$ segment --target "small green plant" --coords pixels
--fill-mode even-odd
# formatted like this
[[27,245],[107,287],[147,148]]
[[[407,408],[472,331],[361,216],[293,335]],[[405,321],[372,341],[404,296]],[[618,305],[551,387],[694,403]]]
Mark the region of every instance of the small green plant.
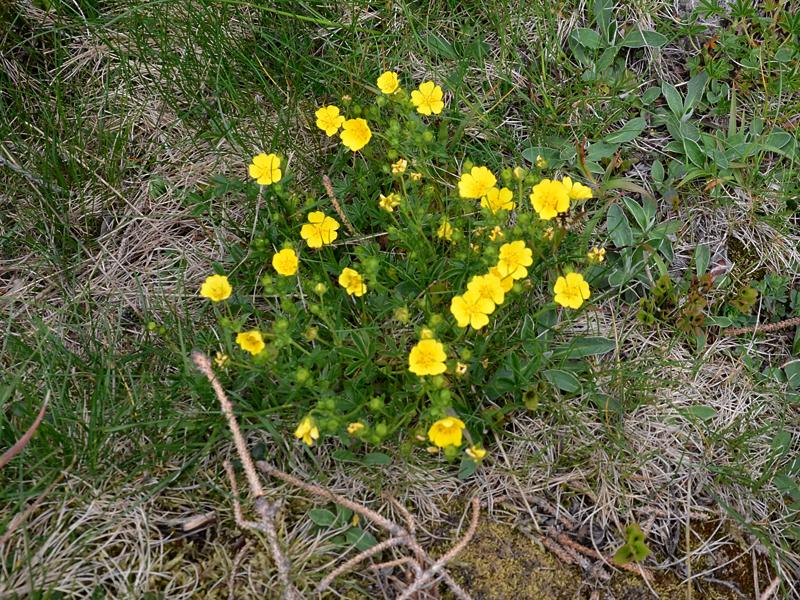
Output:
[[632,562],[643,562],[651,552],[645,542],[645,535],[638,524],[634,523],[625,527],[625,542],[616,552],[613,557],[613,561],[617,564],[626,564]]

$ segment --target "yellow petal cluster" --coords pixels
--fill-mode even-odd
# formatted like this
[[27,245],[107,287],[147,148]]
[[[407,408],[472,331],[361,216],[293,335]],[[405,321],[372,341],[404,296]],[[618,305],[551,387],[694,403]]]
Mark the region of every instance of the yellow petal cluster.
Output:
[[379,76],[377,80],[377,86],[383,94],[390,95],[396,92],[399,88],[399,78],[397,73],[392,71],[386,71]]
[[294,433],[295,437],[303,441],[306,445],[311,446],[313,445],[315,440],[319,439],[319,430],[314,421],[310,416],[306,416],[297,427]]
[[559,276],[554,287],[554,299],[556,303],[562,306],[574,309],[578,309],[590,296],[590,291],[589,286],[580,273],[570,272],[563,276]]
[[341,273],[338,279],[339,284],[346,290],[349,295],[360,297],[366,293],[367,287],[363,280],[363,276],[355,270],[350,268],[344,268]]
[[341,225],[336,220],[320,211],[315,211],[308,214],[308,222],[302,226],[300,234],[310,248],[320,248],[325,245],[330,244],[337,239],[338,235],[337,231]]
[[427,81],[420,84],[417,90],[411,91],[411,102],[416,108],[418,113],[429,116],[432,114],[440,114],[444,108],[443,95],[443,91],[441,87],[437,85],[432,81]]
[[462,173],[458,183],[459,196],[463,198],[477,199],[487,195],[489,191],[495,186],[497,180],[493,173],[485,166],[472,167],[469,173]]
[[343,122],[340,137],[342,144],[352,151],[357,151],[365,147],[372,137],[372,133],[366,120],[362,118],[348,119]]
[[261,352],[266,347],[260,331],[256,330],[250,330],[252,331],[240,332],[236,338],[236,342],[240,347],[243,350],[255,356]]
[[446,417],[433,423],[428,431],[428,438],[436,447],[443,448],[449,446],[459,446],[462,442],[462,432],[465,427],[465,423],[456,417]]
[[214,302],[218,302],[228,299],[232,293],[232,287],[229,282],[227,277],[223,275],[217,275],[216,274],[207,277],[201,286],[200,291],[200,296],[207,298]]
[[263,185],[269,185],[277,182],[281,179],[280,158],[275,154],[268,154],[260,153],[253,158],[249,168],[249,173],[251,177],[255,179],[258,184]]
[[409,354],[409,370],[413,373],[419,376],[434,375],[440,375],[446,371],[446,354],[442,343],[432,338],[420,340],[412,349]]
[[298,265],[298,258],[294,250],[290,248],[286,248],[275,254],[272,259],[272,265],[278,274],[285,276],[291,276],[297,273]]
[[335,135],[339,130],[345,120],[344,116],[340,114],[340,109],[333,105],[320,107],[315,113],[316,119],[316,126],[325,132],[328,137]]

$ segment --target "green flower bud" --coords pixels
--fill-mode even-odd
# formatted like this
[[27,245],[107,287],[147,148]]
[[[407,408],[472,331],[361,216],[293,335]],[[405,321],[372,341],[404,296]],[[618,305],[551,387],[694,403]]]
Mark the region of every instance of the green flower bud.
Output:
[[384,401],[382,397],[376,396],[371,398],[368,405],[371,410],[376,412],[382,410],[384,406]]
[[441,402],[445,403],[449,403],[452,397],[452,394],[450,390],[446,389],[442,389],[439,393],[439,398]]
[[274,323],[273,328],[276,333],[281,333],[287,331],[289,327],[289,323],[288,319],[284,318],[278,318]]
[[452,460],[458,457],[460,453],[460,448],[454,445],[451,445],[444,448],[444,455],[448,460]]
[[375,101],[377,106],[381,107],[385,106],[387,101],[385,97],[383,96],[378,96]]
[[446,383],[444,378],[440,374],[432,377],[430,381],[431,385],[434,389],[442,389]]
[[157,324],[153,321],[149,321],[146,326],[148,331],[152,332],[156,330],[157,326]]
[[387,159],[392,162],[393,162],[397,160],[399,155],[396,149],[389,149],[387,152]]
[[462,168],[462,172],[469,172],[473,168],[474,164],[470,159],[466,159],[463,161]]
[[295,377],[296,381],[300,384],[305,384],[311,377],[311,373],[307,368],[299,367],[295,373]]
[[435,136],[434,135],[430,130],[425,130],[423,133],[423,141],[427,143],[429,143],[433,141]]
[[388,427],[385,422],[381,422],[375,425],[374,430],[375,434],[380,438],[384,438],[388,433]]
[[362,108],[359,104],[354,104],[351,109],[352,114],[355,116],[360,116],[362,113]]

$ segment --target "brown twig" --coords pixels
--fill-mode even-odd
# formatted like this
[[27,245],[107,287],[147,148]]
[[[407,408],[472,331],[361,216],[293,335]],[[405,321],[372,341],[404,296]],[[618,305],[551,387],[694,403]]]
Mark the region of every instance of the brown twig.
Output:
[[331,180],[326,174],[322,176],[323,185],[330,200],[335,210],[342,221],[345,225],[351,235],[355,235],[356,233],[352,225],[347,218],[341,207],[341,206],[336,197],[334,192]]
[[278,507],[277,503],[270,503],[264,496],[264,491],[254,467],[253,461],[240,430],[234,413],[233,406],[215,375],[208,358],[200,352],[194,352],[192,356],[194,363],[210,382],[225,415],[239,456],[242,462],[247,478],[251,494],[255,499],[255,509],[261,518],[261,522],[246,521],[243,517],[234,470],[230,462],[225,460],[224,467],[228,477],[233,497],[234,516],[238,526],[247,529],[252,529],[262,532],[266,535],[281,584],[283,600],[301,600],[301,595],[291,583],[290,576],[290,563],[280,546],[274,522]]
[[49,401],[50,392],[48,391],[47,395],[34,422],[15,444],[0,456],[0,470],[7,464],[18,454],[24,449],[38,428],[45,414]]
[[800,317],[795,317],[774,323],[763,325],[757,324],[750,326],[738,328],[727,328],[720,331],[720,335],[727,336],[736,336],[751,333],[767,333],[795,327],[800,327]]
[[317,593],[321,593],[328,588],[335,578],[353,569],[361,562],[388,549],[407,542],[406,538],[397,537],[393,537],[377,544],[353,557],[335,569],[324,578],[318,585],[315,591]]
[[770,584],[759,597],[759,600],[769,600],[778,590],[780,586],[781,581],[779,577],[775,577]]

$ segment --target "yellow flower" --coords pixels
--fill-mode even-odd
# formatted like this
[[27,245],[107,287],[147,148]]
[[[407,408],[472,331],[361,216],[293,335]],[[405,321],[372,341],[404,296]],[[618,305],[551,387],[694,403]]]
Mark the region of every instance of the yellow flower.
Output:
[[590,263],[597,264],[604,262],[606,252],[605,248],[594,247],[587,253],[587,257]]
[[200,295],[215,302],[219,302],[229,298],[232,292],[232,287],[229,282],[227,277],[223,275],[217,275],[215,274],[207,277],[201,286],[200,291]]
[[487,315],[494,311],[495,305],[491,300],[482,297],[475,291],[468,290],[462,296],[454,296],[451,301],[450,310],[456,319],[458,327],[462,327],[472,326],[473,329],[478,330],[488,324],[489,319]]
[[514,280],[521,279],[527,276],[527,267],[533,264],[532,255],[532,250],[526,247],[525,242],[520,240],[504,244],[499,248],[499,258],[497,268],[503,277],[509,276]]
[[225,369],[229,360],[228,355],[218,351],[215,354],[214,361],[218,368]]
[[400,200],[399,196],[395,193],[390,193],[389,195],[385,196],[382,194],[379,195],[379,207],[384,210],[388,212],[393,212],[394,208],[400,205]]
[[508,293],[512,289],[514,280],[510,275],[501,273],[497,267],[491,268],[489,273],[493,275],[499,279],[504,293]]
[[409,178],[413,181],[417,182],[421,180],[422,178],[422,174],[418,172],[412,172],[410,173],[409,174]]
[[269,185],[277,182],[281,179],[280,158],[275,154],[268,154],[261,153],[253,158],[252,162],[249,166],[249,173],[252,178],[256,179],[256,182],[261,185]]
[[365,428],[365,424],[360,422],[353,422],[348,425],[347,430],[348,434],[354,435]]
[[406,159],[400,158],[399,160],[391,164],[391,169],[393,174],[401,174],[405,172],[407,168],[408,162]]
[[554,298],[555,302],[562,306],[577,309],[590,297],[590,292],[588,284],[580,273],[569,272],[564,276],[558,277],[554,287]]
[[553,227],[547,227],[543,234],[544,239],[548,240],[552,240],[554,236],[555,232],[555,231]]
[[392,71],[386,71],[377,78],[377,85],[381,92],[387,95],[390,95],[396,92],[399,88],[399,79],[397,73]]
[[304,224],[301,229],[301,236],[310,248],[319,248],[336,240],[338,236],[337,230],[340,226],[336,220],[327,216],[322,211],[315,211],[308,214],[308,223]]
[[435,336],[434,331],[427,327],[423,327],[420,331],[420,336],[419,336],[421,340],[429,339],[433,339]]
[[346,290],[349,295],[354,295],[358,297],[362,296],[367,292],[367,287],[363,280],[362,276],[356,271],[350,268],[344,268],[338,279],[339,284]]
[[455,373],[460,376],[461,376],[465,375],[468,369],[467,365],[461,362],[457,362],[455,369]]
[[533,187],[530,197],[531,202],[534,209],[542,220],[549,220],[555,217],[558,213],[565,212],[569,209],[570,201],[569,195],[567,189],[561,182],[547,179],[544,179]]
[[542,156],[537,154],[535,161],[535,164],[537,168],[542,169],[546,168],[548,166],[548,162]]
[[442,112],[444,106],[443,99],[443,92],[441,87],[437,85],[432,81],[427,81],[420,84],[419,89],[411,91],[411,102],[417,108],[417,112],[424,115],[438,114]]
[[466,454],[471,458],[476,461],[481,461],[486,455],[488,451],[484,449],[473,445],[466,449]]
[[432,375],[440,375],[446,371],[446,364],[445,366],[446,355],[443,344],[434,339],[429,338],[421,340],[411,350],[409,356],[409,370],[413,373],[419,376]]
[[496,305],[501,305],[504,301],[504,290],[500,279],[494,274],[489,273],[481,276],[476,276],[471,279],[467,286],[467,290],[476,292],[482,298],[489,300]]
[[452,240],[453,227],[451,226],[449,222],[445,221],[440,226],[437,231],[437,237],[450,241]]
[[372,134],[366,120],[361,118],[347,120],[343,122],[340,135],[343,145],[355,152],[361,149],[370,141]]
[[462,443],[462,432],[465,427],[465,423],[456,417],[446,417],[435,422],[430,428],[428,432],[428,438],[436,447],[443,448],[451,445],[458,446]]
[[344,116],[340,115],[340,109],[332,104],[328,106],[323,106],[316,111],[316,123],[317,127],[325,132],[328,137],[335,135],[339,130],[342,124],[345,120]]
[[489,234],[490,241],[493,241],[504,238],[504,234],[501,229],[499,225],[495,225]]
[[464,198],[480,198],[486,195],[495,185],[497,181],[496,178],[486,166],[472,167],[469,173],[462,173],[458,183],[459,195]]
[[480,205],[487,208],[494,214],[501,210],[505,210],[509,211],[514,209],[515,204],[512,200],[513,196],[513,192],[509,189],[504,187],[500,189],[492,187],[481,200]]
[[513,169],[513,174],[515,178],[519,181],[520,181],[527,175],[527,171],[523,168],[518,166]]
[[261,334],[257,329],[245,332],[240,332],[236,338],[236,343],[244,350],[248,352],[252,355],[257,355],[266,347]]
[[310,416],[306,416],[299,424],[294,433],[295,437],[302,440],[306,444],[309,446],[313,445],[315,440],[319,439],[319,430],[313,420]]
[[272,266],[280,275],[287,276],[292,276],[297,272],[298,266],[298,258],[294,250],[290,248],[286,248],[275,254],[272,259]]
[[590,188],[578,182],[573,182],[570,177],[565,177],[562,181],[563,186],[567,191],[568,195],[571,200],[581,200],[593,198],[593,192]]

